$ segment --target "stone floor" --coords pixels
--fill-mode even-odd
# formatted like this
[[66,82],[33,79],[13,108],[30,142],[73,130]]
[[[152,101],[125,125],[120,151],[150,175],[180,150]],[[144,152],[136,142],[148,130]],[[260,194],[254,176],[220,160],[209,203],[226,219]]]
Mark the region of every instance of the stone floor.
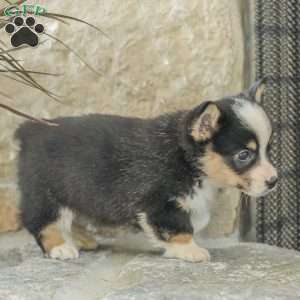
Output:
[[300,254],[294,251],[285,250],[263,245],[246,243],[238,244],[227,244],[226,248],[211,248],[212,262],[199,264],[188,263],[181,261],[162,258],[155,254],[127,252],[116,249],[107,249],[93,253],[82,253],[80,259],[66,262],[51,260],[42,257],[41,253],[32,240],[24,231],[18,233],[0,236],[0,300],[46,300],[50,299],[61,300],[108,300],[151,299],[155,300],[184,299],[192,300],[201,299],[213,300],[218,299],[254,299],[289,300],[300,299]]

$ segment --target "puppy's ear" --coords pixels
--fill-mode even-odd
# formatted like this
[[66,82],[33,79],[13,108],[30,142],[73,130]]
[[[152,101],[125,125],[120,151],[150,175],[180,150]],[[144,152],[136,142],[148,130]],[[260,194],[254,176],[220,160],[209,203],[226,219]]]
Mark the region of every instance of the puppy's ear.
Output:
[[190,134],[193,139],[198,142],[204,142],[212,138],[214,134],[219,128],[219,121],[221,114],[220,110],[214,102],[208,101],[203,103],[192,111],[190,115]]
[[265,77],[256,82],[244,93],[247,99],[253,102],[261,103],[259,102],[261,102],[263,98],[266,85],[267,78]]

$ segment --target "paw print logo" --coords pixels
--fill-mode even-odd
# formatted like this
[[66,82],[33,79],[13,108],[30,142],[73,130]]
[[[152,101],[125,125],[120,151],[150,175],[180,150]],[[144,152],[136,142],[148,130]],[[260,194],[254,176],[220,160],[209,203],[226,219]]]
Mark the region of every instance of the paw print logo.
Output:
[[34,47],[38,45],[39,41],[39,35],[43,33],[45,29],[43,25],[41,24],[36,24],[36,21],[34,17],[30,16],[25,19],[22,17],[18,16],[14,18],[13,22],[9,23],[5,26],[5,31],[11,35],[11,45],[14,47],[18,47],[24,44],[26,44],[32,47]]

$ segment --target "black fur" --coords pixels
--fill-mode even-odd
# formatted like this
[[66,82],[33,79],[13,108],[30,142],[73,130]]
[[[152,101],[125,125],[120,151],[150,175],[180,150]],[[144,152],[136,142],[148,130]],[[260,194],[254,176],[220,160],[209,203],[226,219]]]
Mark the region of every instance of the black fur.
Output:
[[[184,222],[188,231],[192,231],[187,214],[170,205],[169,200],[183,194],[189,193],[197,178],[197,171],[190,162],[192,158],[184,146],[186,142],[182,137],[179,128],[179,121],[185,113],[178,113],[148,120],[101,115],[93,115],[55,119],[59,126],[51,127],[29,122],[25,123],[15,134],[21,143],[21,149],[19,157],[19,183],[22,195],[21,207],[23,223],[34,235],[38,235],[42,228],[56,219],[59,208],[65,206],[75,210],[93,219],[100,224],[113,225],[131,224],[135,222],[137,213],[146,211],[150,218],[157,227],[163,226],[168,227],[167,219],[174,220],[174,214]],[[175,225],[171,222],[169,231],[178,231]]]
[[[174,199],[191,193],[194,186],[200,182],[201,171],[197,163],[199,156],[203,155],[207,141],[195,142],[190,134],[190,127],[193,120],[201,114],[209,102],[205,102],[190,112],[183,111],[148,120],[96,114],[79,117],[58,118],[52,121],[60,125],[51,127],[36,123],[27,122],[17,130],[16,136],[20,141],[20,148],[18,172],[20,189],[22,196],[21,203],[22,219],[25,226],[37,239],[41,230],[47,225],[56,221],[60,207],[67,207],[88,217],[99,224],[115,226],[122,225],[137,225],[137,213],[147,212],[149,222],[156,230],[159,237],[163,240],[165,231],[171,234],[186,233],[193,233],[189,214],[176,206]],[[220,129],[213,139],[213,147],[226,158],[232,166],[230,158],[235,151],[243,148],[248,141],[255,136],[243,127],[232,111],[232,100],[226,99],[216,103],[221,111]]]
[[229,166],[239,174],[241,174],[251,168],[256,162],[258,155],[259,147],[254,154],[254,158],[251,163],[241,167],[242,166],[237,165],[233,158],[233,153],[237,153],[238,151],[246,148],[247,143],[253,140],[259,145],[256,134],[243,124],[236,114],[233,110],[233,105],[235,104],[234,99],[226,101],[222,101],[218,104],[222,112],[222,116],[220,120],[221,126],[221,130],[216,133],[213,144],[214,150],[222,156]]

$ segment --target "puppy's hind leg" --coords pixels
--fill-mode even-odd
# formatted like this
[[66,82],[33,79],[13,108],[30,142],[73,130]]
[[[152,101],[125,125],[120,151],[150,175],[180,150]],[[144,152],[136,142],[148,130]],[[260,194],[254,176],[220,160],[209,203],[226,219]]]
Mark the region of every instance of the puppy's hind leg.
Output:
[[75,242],[73,241],[72,234],[72,224],[74,216],[71,210],[62,207],[59,211],[59,215],[56,221],[44,227],[39,234],[38,241],[48,257],[55,259],[65,260],[70,259],[74,259],[79,257],[79,252]]
[[85,229],[85,228],[77,224],[73,224],[72,229],[72,237],[74,241],[78,248],[83,250],[88,251],[96,250],[99,246],[99,245],[95,238],[89,233]]

